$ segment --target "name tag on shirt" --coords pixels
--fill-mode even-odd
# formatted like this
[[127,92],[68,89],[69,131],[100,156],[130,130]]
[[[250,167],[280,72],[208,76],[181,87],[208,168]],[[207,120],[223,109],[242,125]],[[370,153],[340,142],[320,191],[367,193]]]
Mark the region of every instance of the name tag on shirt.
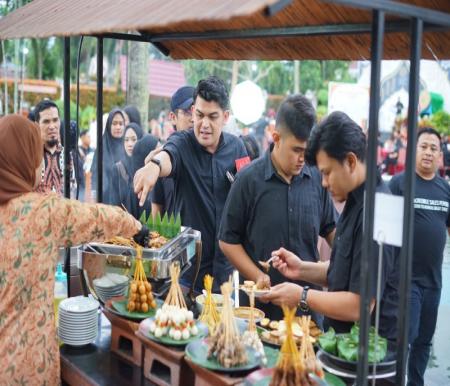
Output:
[[235,160],[236,169],[238,172],[245,166],[250,163],[250,158],[247,156]]

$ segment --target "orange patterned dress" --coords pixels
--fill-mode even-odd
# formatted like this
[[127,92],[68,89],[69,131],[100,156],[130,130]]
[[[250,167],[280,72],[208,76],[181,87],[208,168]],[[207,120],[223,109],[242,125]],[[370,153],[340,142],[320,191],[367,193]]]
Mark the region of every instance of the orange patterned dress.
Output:
[[37,193],[27,193],[0,206],[0,385],[58,385],[60,381],[60,364],[54,317],[53,304],[54,279],[59,247],[66,247],[91,241],[102,241],[117,235],[130,237],[138,231],[138,222],[131,216],[119,208],[100,204],[84,204],[77,201],[60,198],[54,194],[44,195]]

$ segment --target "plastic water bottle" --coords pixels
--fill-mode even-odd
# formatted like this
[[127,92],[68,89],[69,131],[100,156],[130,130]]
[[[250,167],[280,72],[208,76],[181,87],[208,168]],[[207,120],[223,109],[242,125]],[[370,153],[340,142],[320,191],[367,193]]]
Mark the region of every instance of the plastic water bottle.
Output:
[[67,274],[63,271],[61,263],[58,263],[57,266],[55,276],[54,299],[54,305],[55,321],[58,325],[58,311],[59,303],[67,297]]

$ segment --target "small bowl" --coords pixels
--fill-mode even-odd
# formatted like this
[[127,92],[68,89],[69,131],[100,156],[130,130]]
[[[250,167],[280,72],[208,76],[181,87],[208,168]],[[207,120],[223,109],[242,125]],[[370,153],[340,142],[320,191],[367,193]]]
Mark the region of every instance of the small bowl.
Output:
[[[217,311],[221,312],[223,305],[223,295],[221,294],[214,294],[213,292],[212,296],[215,302]],[[199,312],[200,313],[202,312],[206,296],[204,295],[206,294],[201,294],[196,297],[196,305]],[[234,306],[234,300],[230,298],[231,304],[231,306]]]
[[[251,307],[247,307],[243,306],[234,309],[234,314],[236,319],[245,320],[243,321],[249,322],[250,317]],[[254,308],[254,318],[256,323],[258,323],[265,317],[265,313],[261,310],[256,308]]]

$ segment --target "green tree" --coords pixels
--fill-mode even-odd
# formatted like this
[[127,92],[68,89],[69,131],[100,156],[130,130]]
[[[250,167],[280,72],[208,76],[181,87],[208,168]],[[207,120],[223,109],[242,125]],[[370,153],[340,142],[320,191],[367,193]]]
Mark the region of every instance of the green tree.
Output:
[[222,78],[229,88],[231,85],[232,61],[198,60],[188,60],[181,62],[184,64],[185,72],[188,84],[190,84],[194,86],[197,85],[198,81],[212,75],[219,76],[217,77]]
[[128,79],[127,102],[128,103],[136,106],[140,113],[141,117],[142,127],[144,131],[147,131],[148,121],[148,103],[149,99],[148,80],[148,62],[149,54],[147,46],[145,43],[135,42],[130,42],[129,46],[128,65]]
[[450,135],[450,114],[442,110],[433,114],[431,118],[431,123],[435,128],[438,131],[443,135],[447,136]]

